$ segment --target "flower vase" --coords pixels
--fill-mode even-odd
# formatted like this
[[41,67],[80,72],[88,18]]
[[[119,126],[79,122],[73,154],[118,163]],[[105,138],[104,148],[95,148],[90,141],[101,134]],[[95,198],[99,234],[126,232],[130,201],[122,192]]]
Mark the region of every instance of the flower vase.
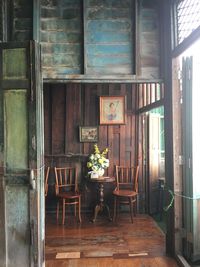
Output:
[[97,179],[99,176],[98,172],[94,171],[93,170],[90,174],[90,178],[93,179]]
[[98,172],[99,177],[102,177],[104,174],[104,169],[99,169]]
[[93,179],[98,179],[98,178],[103,176],[104,174],[104,169],[100,169],[97,171],[91,171],[90,174],[90,178]]

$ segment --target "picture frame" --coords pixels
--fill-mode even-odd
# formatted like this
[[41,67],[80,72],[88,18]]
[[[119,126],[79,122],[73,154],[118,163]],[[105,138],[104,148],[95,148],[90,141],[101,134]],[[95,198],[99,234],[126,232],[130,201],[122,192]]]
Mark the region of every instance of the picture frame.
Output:
[[100,96],[99,102],[100,118],[100,125],[105,124],[109,125],[109,124],[113,125],[118,124],[125,124],[126,120],[125,121],[126,102],[126,96]]
[[98,126],[79,126],[79,136],[80,142],[98,142],[99,131],[98,130]]

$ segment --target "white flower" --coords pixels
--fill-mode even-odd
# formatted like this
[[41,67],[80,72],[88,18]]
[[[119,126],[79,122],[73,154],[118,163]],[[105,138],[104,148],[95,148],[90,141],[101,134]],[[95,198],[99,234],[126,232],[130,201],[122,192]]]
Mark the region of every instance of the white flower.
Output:
[[89,157],[89,161],[87,162],[87,166],[89,170],[96,171],[100,170],[101,169],[105,169],[109,167],[109,158],[108,160],[105,156],[108,152],[108,148],[104,149],[101,153],[97,145],[96,143],[94,146],[94,153],[92,153]]
[[94,158],[94,154],[91,154],[90,156],[90,160],[93,160]]

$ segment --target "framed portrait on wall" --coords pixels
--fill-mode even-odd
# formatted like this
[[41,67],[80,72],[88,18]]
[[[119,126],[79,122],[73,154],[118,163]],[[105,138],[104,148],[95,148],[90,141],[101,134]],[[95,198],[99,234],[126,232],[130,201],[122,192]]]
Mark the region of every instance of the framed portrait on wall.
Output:
[[125,124],[125,119],[126,101],[126,97],[124,96],[100,96],[99,104],[100,112],[100,124]]
[[80,142],[97,142],[98,140],[98,127],[96,126],[80,126],[79,129],[79,134]]

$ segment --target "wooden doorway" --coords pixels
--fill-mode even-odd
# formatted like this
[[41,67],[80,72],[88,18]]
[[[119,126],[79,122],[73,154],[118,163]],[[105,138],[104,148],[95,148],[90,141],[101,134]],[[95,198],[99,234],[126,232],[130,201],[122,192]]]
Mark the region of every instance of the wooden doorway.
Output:
[[142,167],[143,182],[145,186],[145,192],[143,195],[143,199],[145,199],[145,212],[152,215],[160,224],[165,232],[166,227],[163,215],[163,211],[165,195],[164,187],[165,181],[165,158],[164,121],[164,109],[162,106],[158,108],[151,109],[145,113],[139,114],[139,134],[141,135],[140,140],[140,156],[142,159],[143,164]]

